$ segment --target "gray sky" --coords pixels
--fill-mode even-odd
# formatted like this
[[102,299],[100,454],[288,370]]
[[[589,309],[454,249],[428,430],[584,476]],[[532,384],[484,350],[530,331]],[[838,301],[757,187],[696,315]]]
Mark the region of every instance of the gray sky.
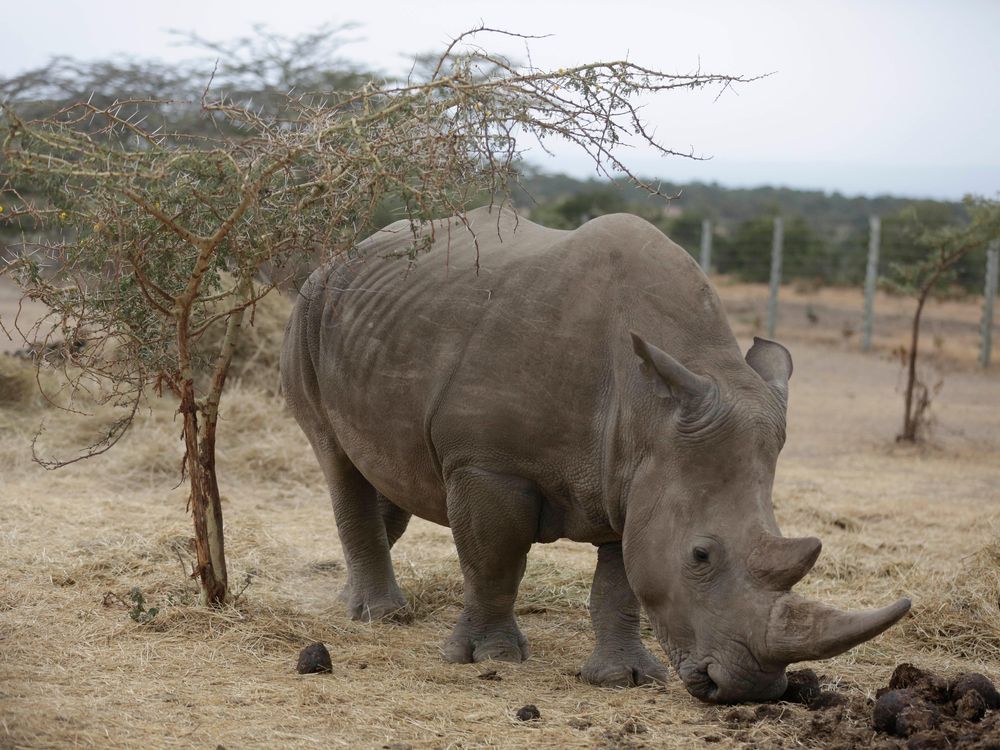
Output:
[[[780,185],[856,194],[888,193],[956,199],[969,192],[997,198],[1000,188],[1000,3],[995,0],[918,0],[656,1],[612,0],[465,2],[434,0],[345,3],[304,0],[178,0],[150,4],[117,0],[39,0],[7,3],[0,12],[0,77],[34,66],[57,53],[92,59],[119,53],[179,60],[191,52],[173,46],[167,29],[195,30],[203,36],[222,39],[248,32],[256,22],[290,35],[326,23],[359,22],[354,42],[343,49],[343,55],[392,73],[406,69],[410,54],[442,49],[451,37],[479,23],[525,33],[555,35],[530,43],[535,65],[561,67],[592,60],[622,58],[670,72],[704,71],[751,75],[773,72],[772,76],[716,98],[714,92],[670,93],[648,103],[645,114],[666,146],[713,157],[707,162],[660,158],[639,149],[625,156],[637,172],[676,181],[703,180],[734,186]],[[547,169],[585,177],[593,172],[585,156],[566,146],[551,159],[539,154],[533,159]],[[524,57],[524,45],[487,37],[483,46]]]

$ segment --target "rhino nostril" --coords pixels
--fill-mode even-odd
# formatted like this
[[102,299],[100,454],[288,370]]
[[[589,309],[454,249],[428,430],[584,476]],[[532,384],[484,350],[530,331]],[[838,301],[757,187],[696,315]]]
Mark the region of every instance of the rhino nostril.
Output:
[[719,692],[719,686],[709,673],[710,667],[702,667],[693,672],[688,686],[690,691],[702,700],[710,701],[714,701]]
[[719,686],[711,677],[706,675],[706,681],[708,688],[707,696],[709,700],[714,700],[718,696],[719,692]]
[[[709,695],[711,700],[717,698],[720,691],[719,683],[716,679],[720,670],[717,665],[713,663],[708,665],[705,670],[705,675],[707,682],[711,687]],[[717,673],[713,676],[713,672]]]

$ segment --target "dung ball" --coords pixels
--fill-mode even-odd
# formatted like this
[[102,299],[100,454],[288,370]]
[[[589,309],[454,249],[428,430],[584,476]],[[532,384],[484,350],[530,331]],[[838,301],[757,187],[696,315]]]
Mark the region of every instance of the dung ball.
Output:
[[993,710],[1000,708],[1000,695],[991,680],[981,673],[968,673],[959,676],[951,690],[952,699],[958,702],[967,693],[974,690],[979,693],[988,709]]
[[299,656],[296,669],[299,674],[328,673],[332,673],[332,663],[330,654],[326,646],[320,642],[315,642],[302,649]]
[[896,725],[899,714],[909,705],[912,695],[908,690],[891,690],[879,697],[875,704],[873,711],[873,727],[878,731],[895,735],[897,729]]
[[955,703],[955,708],[956,716],[963,720],[975,723],[981,720],[985,714],[987,709],[986,702],[977,690],[972,689],[964,693]]
[[915,705],[908,706],[899,713],[896,720],[896,735],[906,737],[936,729],[940,723],[941,717],[937,708],[930,704],[922,702]]
[[534,704],[529,704],[520,708],[516,713],[516,718],[521,722],[537,720],[540,719],[540,711]]

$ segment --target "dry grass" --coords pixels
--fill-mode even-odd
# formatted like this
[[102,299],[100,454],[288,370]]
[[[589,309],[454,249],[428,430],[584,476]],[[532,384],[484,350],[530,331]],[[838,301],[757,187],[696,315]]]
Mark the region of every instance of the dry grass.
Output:
[[[595,557],[592,547],[564,542],[534,548],[517,608],[534,654],[524,665],[447,665],[437,652],[458,611],[461,595],[458,563],[447,530],[416,520],[393,553],[402,586],[416,609],[411,626],[365,625],[348,621],[335,597],[346,577],[335,526],[318,469],[305,440],[267,384],[271,374],[261,360],[224,399],[219,452],[232,582],[238,589],[249,574],[252,584],[234,605],[217,612],[195,607],[193,584],[181,572],[191,559],[185,488],[176,487],[180,430],[167,400],[150,403],[124,445],[92,461],[48,474],[31,463],[27,446],[41,412],[23,409],[0,410],[0,556],[4,561],[0,601],[0,747],[451,747],[688,747],[701,745],[812,746],[804,707],[788,706],[786,720],[767,720],[737,731],[722,719],[726,710],[698,703],[675,681],[662,688],[602,690],[579,683],[575,674],[593,644],[585,605]],[[787,447],[779,465],[774,502],[785,533],[822,536],[825,552],[801,589],[843,606],[870,606],[904,594],[915,600],[912,616],[877,640],[818,667],[827,680],[856,695],[871,695],[901,660],[944,671],[981,670],[1000,678],[1000,424],[993,408],[1000,397],[998,378],[965,368],[950,374],[939,401],[934,443],[916,450],[893,447],[899,404],[894,363],[826,345],[793,345],[796,361]],[[302,677],[293,673],[298,650],[315,639],[331,646],[334,674]],[[86,432],[74,416],[46,410],[51,445],[66,447]],[[139,626],[109,591],[125,600],[134,586],[160,611],[151,623]],[[542,720],[525,725],[513,713],[526,702],[540,707]],[[487,669],[497,669],[501,682],[477,679]]]
[[17,408],[28,408],[38,403],[40,399],[34,369],[31,364],[21,359],[0,355],[0,408],[8,409]]

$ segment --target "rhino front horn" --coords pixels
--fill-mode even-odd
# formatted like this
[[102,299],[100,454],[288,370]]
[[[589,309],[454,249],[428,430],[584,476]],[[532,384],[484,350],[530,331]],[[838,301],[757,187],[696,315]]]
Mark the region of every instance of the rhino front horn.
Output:
[[785,594],[777,599],[772,609],[766,637],[766,658],[771,662],[784,664],[830,658],[876,636],[898,621],[911,609],[910,599],[904,598],[884,608],[854,612],[845,612],[794,594]]

